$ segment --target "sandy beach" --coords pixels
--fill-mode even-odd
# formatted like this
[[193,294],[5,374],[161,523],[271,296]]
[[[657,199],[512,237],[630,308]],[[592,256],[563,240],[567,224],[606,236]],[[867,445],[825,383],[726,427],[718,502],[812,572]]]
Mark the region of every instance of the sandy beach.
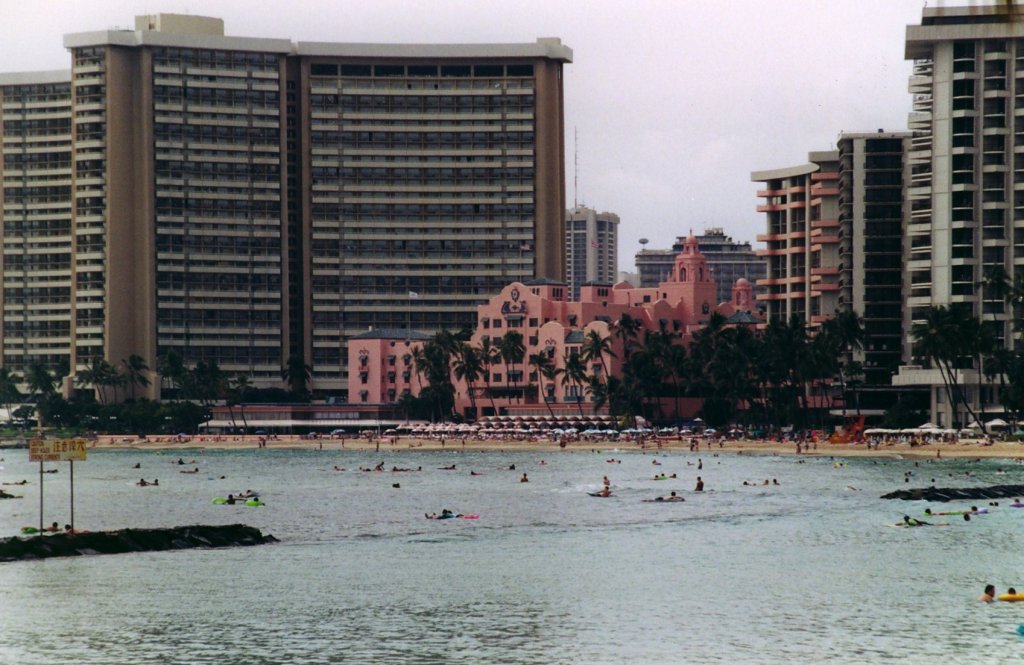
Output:
[[[379,438],[337,437],[305,438],[287,435],[258,436],[252,435],[204,435],[181,437],[157,435],[144,438],[122,435],[102,435],[89,445],[91,449],[129,449],[162,451],[181,450],[267,448],[316,450],[397,451],[433,451],[444,450],[499,451],[511,450],[555,453],[576,452],[686,452],[691,450],[690,438],[666,440],[647,439],[643,443],[633,440],[579,439],[568,442],[563,449],[558,442],[545,439],[502,440],[465,437],[430,438],[403,436],[384,436]],[[1024,444],[1000,441],[986,445],[982,440],[962,440],[955,442],[936,442],[915,446],[897,443],[882,443],[877,447],[860,444],[813,443],[798,454],[805,456],[874,457],[915,459],[945,457],[952,458],[1024,458]],[[762,455],[798,455],[795,443],[739,439],[735,440],[709,441],[700,437],[696,452]]]

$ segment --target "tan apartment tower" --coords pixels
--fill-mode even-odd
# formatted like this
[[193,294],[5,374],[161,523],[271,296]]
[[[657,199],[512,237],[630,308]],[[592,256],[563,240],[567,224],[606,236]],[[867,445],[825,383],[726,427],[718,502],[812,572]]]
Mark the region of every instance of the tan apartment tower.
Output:
[[765,183],[765,187],[756,194],[765,201],[756,208],[766,215],[766,233],[757,236],[768,248],[756,252],[767,259],[767,276],[756,284],[763,289],[755,297],[765,304],[767,318],[785,322],[795,317],[811,326],[816,326],[836,313],[839,305],[839,281],[840,265],[838,227],[838,151],[810,152],[808,163],[800,166],[753,172],[752,181]]
[[[455,329],[474,326],[475,307],[512,280],[564,277],[564,186],[562,66],[573,54],[555,38],[528,44],[426,45],[295,43],[288,40],[225,36],[221,19],[165,14],[137,18],[135,28],[65,35],[72,62],[70,73],[13,74],[0,77],[3,98],[4,217],[15,224],[4,237],[3,364],[19,371],[34,359],[71,368],[72,376],[100,358],[115,364],[136,354],[154,371],[173,351],[189,366],[215,362],[226,374],[247,376],[258,387],[281,387],[281,369],[294,357],[313,367],[311,388],[324,394],[344,394],[347,338],[371,328]],[[47,237],[48,260],[39,259],[32,235]],[[159,395],[160,380],[153,374],[148,396]],[[44,157],[29,145],[45,135]]]

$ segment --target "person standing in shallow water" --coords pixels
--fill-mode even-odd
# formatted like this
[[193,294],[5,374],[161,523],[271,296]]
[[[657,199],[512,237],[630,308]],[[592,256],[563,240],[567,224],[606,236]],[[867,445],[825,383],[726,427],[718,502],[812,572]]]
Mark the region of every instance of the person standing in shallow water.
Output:
[[704,488],[704,483],[701,477],[699,476],[698,475],[696,482],[695,491],[698,492],[702,492]]
[[979,597],[978,601],[990,603],[995,600],[995,589],[994,585],[989,584],[984,587],[984,593]]

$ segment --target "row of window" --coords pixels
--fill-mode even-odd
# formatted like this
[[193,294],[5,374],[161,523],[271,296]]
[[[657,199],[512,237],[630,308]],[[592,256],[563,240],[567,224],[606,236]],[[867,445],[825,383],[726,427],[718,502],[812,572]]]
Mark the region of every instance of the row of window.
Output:
[[154,65],[164,67],[177,67],[182,66],[219,69],[242,69],[256,71],[273,71],[278,69],[283,54],[192,48],[164,47],[154,47],[152,51]]
[[535,67],[531,64],[507,64],[499,63],[468,65],[440,64],[436,63],[392,64],[318,63],[310,63],[310,75],[316,77],[439,77],[533,77]]

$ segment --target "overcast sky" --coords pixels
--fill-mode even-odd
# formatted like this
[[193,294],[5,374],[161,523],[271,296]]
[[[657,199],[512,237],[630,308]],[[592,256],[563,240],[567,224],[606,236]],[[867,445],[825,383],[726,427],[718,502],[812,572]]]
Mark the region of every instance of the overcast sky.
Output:
[[[575,52],[565,74],[567,199],[621,216],[619,268],[632,271],[639,238],[649,238],[648,248],[668,248],[676,236],[718,225],[737,240],[752,240],[764,230],[749,172],[805,163],[808,151],[832,149],[840,131],[904,130],[910,105],[907,83],[910,66],[902,57],[906,24],[919,23],[923,0],[558,0],[291,0],[191,0],[0,0],[0,72],[69,68],[69,58],[62,45],[62,34],[133,26],[134,15],[163,12],[204,14],[224,18],[227,35],[281,38],[297,41],[380,42],[532,42],[538,37],[558,37]],[[574,186],[574,152],[579,154],[578,188]]]

